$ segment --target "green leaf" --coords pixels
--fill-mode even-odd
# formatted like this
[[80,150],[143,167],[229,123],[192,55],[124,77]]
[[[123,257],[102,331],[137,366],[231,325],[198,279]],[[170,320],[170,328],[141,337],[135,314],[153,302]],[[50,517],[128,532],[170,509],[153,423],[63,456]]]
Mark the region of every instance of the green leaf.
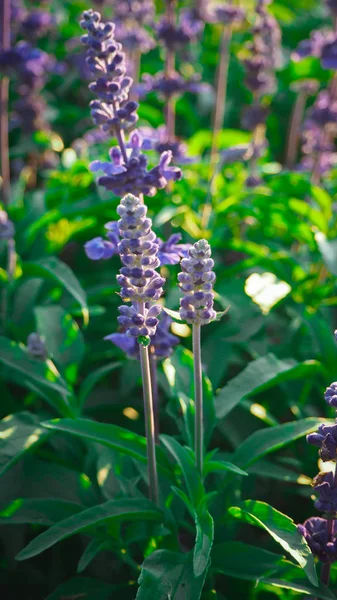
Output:
[[88,311],[86,294],[72,270],[64,263],[55,257],[48,257],[35,262],[28,262],[23,264],[24,275],[29,275],[38,277],[43,276],[51,279],[63,288],[79,303],[82,308],[82,313],[84,321],[87,325],[88,319]]
[[168,550],[157,550],[145,559],[138,582],[140,586],[135,600],[167,600],[171,598],[175,600],[198,600],[200,599],[206,575],[206,570],[198,577],[195,576],[193,569],[193,558],[192,553],[179,554]]
[[[68,419],[56,419],[42,423],[43,427],[64,432],[85,439],[94,441],[102,444],[119,452],[130,456],[143,463],[147,463],[146,438],[123,428],[110,424],[100,423],[87,419],[77,418],[76,420]],[[160,447],[156,447],[156,451],[158,468],[162,473],[172,480],[172,473],[169,464],[163,451]]]
[[121,589],[122,586],[115,586],[107,583],[99,579],[96,579],[84,577],[76,577],[65,582],[58,586],[56,590],[47,597],[46,600],[111,600],[112,595],[114,590]]
[[217,460],[215,461],[205,461],[204,466],[203,472],[204,476],[208,475],[210,473],[217,472],[230,471],[239,475],[247,477],[248,473],[229,461]]
[[210,562],[210,558],[214,535],[214,524],[213,519],[207,510],[202,512],[198,511],[195,516],[195,521],[197,534],[193,554],[193,570],[195,577],[199,577],[203,572],[207,570]]
[[278,360],[273,354],[268,354],[253,361],[238,375],[229,381],[225,387],[221,389],[215,398],[215,404],[216,414],[219,419],[226,417],[230,411],[234,409],[240,402],[243,398],[257,394],[269,388],[279,384],[285,381],[306,378],[311,376],[316,372],[321,369],[321,365],[315,361],[306,361],[302,363],[296,363],[293,361]]
[[103,525],[109,525],[115,522],[128,521],[162,521],[163,515],[162,511],[149,501],[145,499],[135,498],[124,498],[116,500],[112,500],[102,504],[91,507],[56,524],[29,543],[17,556],[17,560],[25,560],[37,555],[61,541],[77,533]]
[[47,432],[41,427],[37,418],[29,412],[21,412],[13,415],[9,415],[0,422],[0,474],[2,474],[20,459],[24,454],[40,444],[49,437]]
[[70,383],[75,383],[77,376],[77,370],[83,356],[85,348],[82,334],[77,324],[67,312],[60,306],[47,306],[43,307],[37,306],[34,311],[36,319],[38,333],[44,337],[49,356],[50,356]]
[[266,429],[256,431],[243,442],[237,449],[233,456],[234,462],[244,468],[246,467],[261,457],[282,447],[312,432],[322,423],[328,420],[314,417],[310,417],[299,421],[287,423]]
[[326,265],[331,274],[337,276],[337,240],[328,240],[325,234],[320,231],[316,233],[315,237],[319,250]]
[[180,466],[184,478],[190,501],[193,506],[196,526],[196,540],[193,555],[193,569],[196,577],[200,576],[209,566],[210,554],[213,542],[213,519],[204,506],[205,492],[200,475],[194,463],[193,456],[187,449],[183,447],[172,437],[165,435],[161,435],[160,439]]
[[81,512],[84,507],[74,502],[50,498],[42,499],[18,498],[0,510],[0,525],[9,524],[32,524],[37,525],[50,526],[59,521],[63,520],[72,515]]
[[306,576],[302,568],[286,560],[282,556],[248,544],[240,542],[227,542],[214,546],[212,553],[212,570],[231,577],[267,584],[282,588],[289,589],[315,597],[324,600],[335,600],[335,595],[325,586],[321,584],[319,587],[315,587],[308,583]]
[[107,548],[108,544],[109,543],[105,540],[94,539],[90,541],[82,555],[78,564],[77,573],[82,573],[95,557],[98,554],[103,550]]
[[238,506],[229,508],[229,512],[233,517],[250,524],[255,525],[267,531],[275,541],[295,559],[303,569],[312,585],[318,586],[318,582],[313,555],[307,543],[303,537],[298,531],[296,526],[291,518],[278,511],[267,503],[253,500],[247,500]]
[[24,347],[4,337],[0,337],[0,361],[20,376],[19,382],[28,387],[30,382],[33,388],[38,394],[41,389],[41,395],[63,416],[74,416],[74,409],[71,405],[72,395],[71,391],[53,363],[49,360],[44,362],[31,358]]
[[195,509],[199,506],[203,499],[205,494],[204,488],[201,479],[200,475],[195,465],[193,455],[184,447],[179,444],[179,442],[170,436],[164,434],[160,436],[160,440],[170,453],[179,465],[182,472],[189,497]]
[[123,363],[117,362],[103,366],[97,369],[88,375],[83,381],[80,388],[78,395],[78,402],[82,408],[86,399],[92,390],[99,381],[112,371],[120,367]]
[[[171,358],[164,361],[163,368],[169,384],[171,393],[173,400],[172,400],[169,413],[176,421],[178,407],[182,410],[187,434],[187,440],[190,446],[194,447],[194,363],[193,354],[185,348],[178,346]],[[212,386],[210,380],[203,374],[203,389],[205,433],[205,445],[207,445],[216,423]]]

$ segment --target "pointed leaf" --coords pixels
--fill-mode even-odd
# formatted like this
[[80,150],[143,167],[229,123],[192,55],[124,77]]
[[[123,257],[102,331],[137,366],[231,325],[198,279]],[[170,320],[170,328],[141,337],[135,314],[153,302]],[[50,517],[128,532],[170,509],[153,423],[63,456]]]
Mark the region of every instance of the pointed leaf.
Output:
[[111,600],[114,590],[121,590],[122,586],[115,586],[107,583],[99,579],[96,579],[84,577],[75,577],[63,583],[46,598],[46,600]]
[[188,452],[186,448],[180,445],[179,442],[170,436],[165,435],[161,435],[160,440],[174,458],[180,467],[184,478],[189,497],[195,509],[198,507],[204,496],[205,492],[200,475],[195,465],[192,455]]
[[[74,435],[83,439],[91,440],[130,456],[144,463],[147,463],[146,438],[123,428],[110,424],[100,423],[87,419],[77,418],[76,420],[70,419],[57,419],[41,423],[45,428],[60,431]],[[172,480],[172,472],[170,466],[162,449],[157,446],[156,451],[159,470]]]
[[215,398],[215,404],[216,414],[219,419],[223,418],[240,403],[242,399],[256,394],[285,381],[308,377],[322,368],[319,362],[313,361],[306,361],[302,363],[297,363],[293,361],[278,360],[272,353],[253,361],[238,375],[229,381],[225,387],[221,389]]
[[45,441],[49,436],[47,432],[41,427],[37,418],[29,412],[21,412],[13,415],[9,415],[0,422],[0,474],[2,474],[20,459],[24,454]]
[[122,363],[116,362],[117,363],[112,363],[99,368],[89,374],[83,381],[80,388],[78,396],[79,405],[83,406],[84,403],[91,391],[99,381],[112,371],[120,367]]
[[249,580],[259,583],[265,583],[278,587],[293,590],[305,594],[311,595],[322,600],[335,600],[335,595],[325,586],[321,584],[318,588],[308,583],[306,576],[302,568],[286,560],[282,556],[248,544],[240,542],[227,542],[214,546],[212,553],[212,569],[222,574],[240,579]]
[[312,432],[317,428],[319,424],[330,420],[313,417],[310,417],[303,420],[287,423],[266,429],[256,431],[239,446],[233,456],[234,463],[246,468],[252,463],[261,457],[290,443]]
[[212,461],[205,461],[203,470],[204,476],[208,475],[209,473],[225,471],[230,471],[239,475],[244,476],[248,476],[248,473],[229,461],[217,460]]
[[37,555],[61,541],[77,533],[105,524],[109,524],[113,522],[144,520],[161,521],[163,517],[163,513],[152,503],[146,499],[132,498],[133,499],[124,498],[117,500],[112,500],[96,506],[91,507],[56,524],[33,540],[17,555],[17,560],[25,560]]
[[60,306],[37,306],[34,311],[36,319],[38,332],[45,340],[49,355],[60,369],[66,379],[72,383],[76,382],[78,365],[80,364],[85,350],[83,336],[77,324],[67,312]]
[[109,543],[105,540],[94,539],[90,541],[82,555],[78,564],[77,571],[78,573],[82,573],[95,557],[98,554],[103,550],[107,548],[108,544]]
[[30,382],[37,392],[41,389],[43,397],[61,414],[65,416],[73,416],[74,412],[71,406],[71,400],[72,392],[51,361],[38,361],[30,357],[24,347],[4,337],[0,337],[0,362],[2,363],[18,374],[22,383]]
[[72,270],[64,263],[55,257],[48,257],[35,262],[28,262],[23,264],[24,275],[43,276],[51,279],[66,290],[81,306],[84,320],[87,324],[88,318],[88,311],[86,294]]
[[318,582],[313,555],[307,543],[303,537],[298,531],[296,526],[291,518],[278,511],[267,503],[251,500],[247,500],[236,507],[231,507],[228,512],[234,517],[252,525],[254,525],[266,530],[276,542],[294,558],[304,570],[309,580],[313,585],[317,586]]
[[157,550],[145,559],[138,582],[140,586],[135,600],[167,600],[171,598],[175,600],[199,600],[205,582],[206,571],[199,577],[195,576],[193,570],[193,562],[192,553],[179,554],[168,550]]
[[46,499],[39,499],[21,498],[13,501],[0,511],[0,524],[29,524],[50,526],[59,521],[63,520],[72,515],[83,511],[83,506],[74,502],[50,498]]

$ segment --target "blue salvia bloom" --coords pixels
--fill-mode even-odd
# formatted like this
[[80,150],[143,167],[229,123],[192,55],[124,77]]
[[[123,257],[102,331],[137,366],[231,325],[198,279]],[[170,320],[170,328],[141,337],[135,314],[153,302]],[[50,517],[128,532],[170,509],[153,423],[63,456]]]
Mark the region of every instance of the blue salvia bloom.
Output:
[[45,342],[43,338],[39,334],[34,332],[29,335],[27,339],[27,348],[29,355],[33,358],[37,360],[44,361],[48,358],[48,354]]
[[[156,328],[155,334],[150,339],[150,349],[151,355],[158,359],[168,358],[173,352],[175,346],[179,344],[179,338],[170,332],[170,328],[172,321],[170,317],[166,313],[162,313],[161,317]],[[126,353],[129,357],[139,359],[139,345],[137,342],[136,338],[131,336],[126,333],[114,333],[103,338],[110,341]]]
[[[118,248],[123,265],[117,277],[117,281],[121,287],[121,297],[126,301],[132,301],[132,306],[123,305],[119,309],[120,315],[118,319],[119,324],[126,329],[126,333],[134,337],[145,336],[151,337],[155,334],[158,321],[157,317],[161,311],[161,305],[152,304],[159,299],[163,292],[162,287],[165,281],[155,270],[161,265],[157,256],[158,250],[155,234],[152,230],[152,220],[146,217],[147,207],[141,203],[138,197],[128,194],[120,202],[117,211],[121,218],[118,223],[121,238]],[[140,314],[138,307],[139,303],[145,304],[145,314]]]
[[318,426],[318,431],[307,435],[307,442],[312,445],[314,445],[320,449],[319,454],[322,460],[325,461],[335,460],[337,453],[337,425],[328,425],[322,424]]
[[126,76],[126,70],[125,55],[122,51],[122,46],[114,39],[114,31],[115,27],[113,23],[102,23],[100,13],[91,9],[83,13],[83,18],[80,23],[87,33],[80,39],[88,48],[86,62],[95,79],[89,86],[90,90],[98,96],[98,100],[92,101],[90,105],[92,118],[95,124],[102,126],[104,130],[109,131],[113,134],[117,128],[122,129],[128,128],[137,121],[138,117],[136,111],[138,107],[137,103],[128,100],[129,93],[133,78]]
[[332,531],[332,540],[328,533],[328,523],[326,519],[319,517],[311,517],[304,522],[304,523],[297,526],[298,530],[307,542],[313,554],[318,557],[320,561],[324,563],[329,562],[335,562],[337,559],[337,541],[336,537],[337,531],[337,521],[334,519]]
[[320,511],[325,512],[330,512],[336,513],[337,509],[337,489],[335,485],[334,478],[334,473],[331,471],[326,473],[319,473],[314,482],[314,489],[318,496],[317,500],[315,502],[315,508]]
[[213,287],[216,277],[213,271],[214,262],[211,257],[211,248],[209,244],[206,240],[202,239],[197,242],[189,249],[187,258],[183,258],[181,262],[182,271],[178,276],[180,287],[184,295],[180,302],[180,314],[181,318],[191,324],[203,325],[207,324],[216,318],[216,313],[213,308],[214,296]]
[[12,239],[14,237],[15,233],[15,228],[13,222],[8,218],[8,214],[3,210],[0,210],[0,240]]
[[326,389],[324,397],[328,405],[333,407],[337,409],[337,382],[334,382],[330,384],[330,386]]

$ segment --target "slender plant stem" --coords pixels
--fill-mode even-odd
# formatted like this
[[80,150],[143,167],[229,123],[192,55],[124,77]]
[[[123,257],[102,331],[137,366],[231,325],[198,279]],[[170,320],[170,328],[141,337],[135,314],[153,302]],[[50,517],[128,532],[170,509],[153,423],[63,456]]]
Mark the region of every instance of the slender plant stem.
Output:
[[[5,206],[9,205],[10,193],[10,166],[9,159],[8,136],[8,106],[9,78],[7,77],[2,77],[0,84],[0,155],[1,165],[2,187],[2,198]],[[10,46],[10,0],[0,0],[0,50],[7,50]]]
[[298,92],[291,117],[287,143],[286,158],[285,163],[288,168],[292,168],[296,162],[297,155],[300,136],[300,128],[303,118],[306,103],[307,95],[306,91],[302,89]]
[[211,154],[211,175],[212,175],[218,152],[217,146],[218,140],[218,133],[222,130],[225,115],[228,77],[228,71],[230,54],[229,51],[232,34],[232,29],[228,25],[223,28],[220,45],[220,58],[217,69],[216,78],[216,99],[213,120],[213,132]]
[[158,391],[157,364],[157,360],[153,352],[150,350],[149,356],[150,364],[150,369],[152,386],[153,402],[153,408],[155,428],[155,441],[157,445],[159,441],[159,402]]
[[[153,501],[158,504],[159,500],[157,468],[156,459],[155,429],[152,391],[150,367],[149,354],[148,348],[140,344],[140,358],[142,378],[144,405],[145,420],[147,444],[148,473],[149,483],[149,498]],[[139,303],[139,312],[144,315],[144,303]]]
[[203,401],[202,378],[201,351],[201,326],[193,323],[193,344],[194,366],[194,383],[195,405],[195,440],[194,438],[195,449],[196,465],[201,475],[203,471]]
[[[169,96],[166,101],[165,112],[166,129],[167,137],[167,142],[173,142],[175,135],[175,100],[174,96]],[[175,71],[175,53],[171,48],[167,48],[166,52],[164,73],[166,78],[168,79],[172,77]],[[167,0],[166,18],[169,23],[174,24],[175,20],[175,15],[174,11],[176,2],[176,0]]]
[[1,330],[4,334],[6,330],[6,326],[8,315],[8,300],[10,291],[10,287],[15,273],[17,259],[15,241],[13,237],[7,241],[7,273],[8,277],[7,286],[3,288],[2,292],[1,305]]

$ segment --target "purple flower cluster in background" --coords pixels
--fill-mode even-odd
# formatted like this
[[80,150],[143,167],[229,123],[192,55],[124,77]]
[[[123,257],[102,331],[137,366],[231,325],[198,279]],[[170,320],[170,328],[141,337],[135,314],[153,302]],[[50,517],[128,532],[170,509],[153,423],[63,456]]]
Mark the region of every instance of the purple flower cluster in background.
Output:
[[28,353],[30,357],[36,360],[45,361],[48,356],[46,345],[44,340],[39,334],[35,333],[30,333],[27,339],[27,347]]
[[303,124],[302,131],[302,144],[301,148],[303,156],[299,167],[305,170],[312,171],[315,167],[321,175],[330,170],[337,162],[337,156],[335,149],[334,140],[337,134],[337,101],[331,95],[331,89],[321,91],[318,95]]
[[[242,61],[246,70],[245,84],[252,93],[253,97],[253,106],[246,111],[246,125],[249,124],[249,129],[254,129],[260,124],[265,123],[266,112],[261,104],[261,100],[263,96],[273,93],[275,89],[275,69],[279,66],[280,60],[281,34],[279,26],[275,18],[267,11],[265,2],[258,0],[256,8],[256,20],[253,29],[253,37],[252,41],[246,44],[246,49],[250,55]],[[247,114],[251,109],[251,116]],[[259,106],[259,110],[255,107]]]
[[152,25],[154,20],[154,4],[152,0],[121,0],[114,2],[113,9],[113,18],[116,28],[115,32],[117,40],[122,44],[124,49],[128,54],[137,53],[145,53],[152,49],[155,45],[155,41],[146,29],[146,25]]
[[14,106],[15,118],[14,124],[27,132],[43,129],[47,127],[44,116],[46,105],[41,93],[41,91],[45,85],[47,76],[53,68],[55,63],[54,59],[42,50],[34,47],[29,43],[24,41],[20,41],[12,48],[0,51],[0,73],[16,78],[17,84],[17,92],[19,97]]
[[213,285],[215,281],[215,274],[212,270],[214,263],[211,257],[211,250],[210,246],[206,240],[202,239],[195,243],[189,250],[187,258],[183,258],[181,262],[182,271],[178,276],[180,287],[184,295],[180,302],[180,314],[181,318],[189,323],[199,325],[204,325],[216,319],[216,313],[213,307],[214,298]]

